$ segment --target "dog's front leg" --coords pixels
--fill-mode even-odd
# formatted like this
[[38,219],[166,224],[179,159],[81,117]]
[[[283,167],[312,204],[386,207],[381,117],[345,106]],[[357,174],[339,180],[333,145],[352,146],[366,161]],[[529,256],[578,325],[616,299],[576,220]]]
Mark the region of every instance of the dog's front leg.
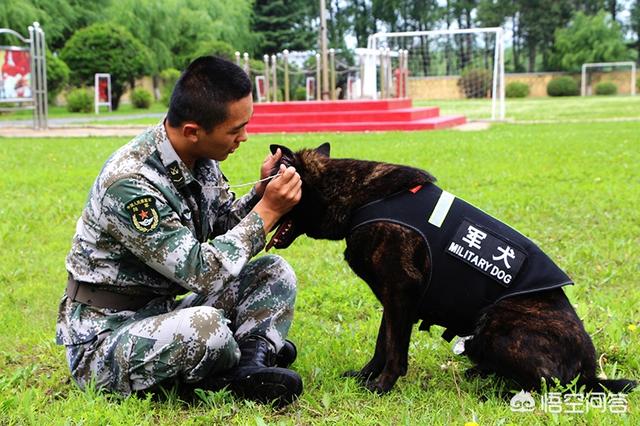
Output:
[[383,317],[377,341],[374,357],[360,372],[371,379],[364,384],[369,390],[379,393],[386,393],[391,389],[399,377],[406,374],[408,362],[408,351],[413,323],[417,317],[418,309],[428,273],[428,248],[420,235],[399,225],[382,222],[364,225],[348,238],[345,257],[354,272],[367,283],[384,308]]
[[385,365],[386,357],[385,355],[386,351],[386,323],[384,314],[383,314],[377,338],[374,354],[371,360],[359,371],[348,371],[344,373],[344,377],[352,377],[356,378],[365,384],[377,378]]
[[[400,376],[404,376],[408,368],[408,353],[409,345],[412,329],[411,310],[398,306],[394,306],[390,309],[385,305],[383,318],[386,320],[382,322],[386,329],[379,331],[386,336],[383,338],[378,337],[378,342],[382,341],[385,345],[383,357],[384,361],[384,366],[381,371],[376,380],[369,381],[364,385],[371,391],[382,394],[388,392],[394,385]],[[378,347],[375,348],[377,353]]]

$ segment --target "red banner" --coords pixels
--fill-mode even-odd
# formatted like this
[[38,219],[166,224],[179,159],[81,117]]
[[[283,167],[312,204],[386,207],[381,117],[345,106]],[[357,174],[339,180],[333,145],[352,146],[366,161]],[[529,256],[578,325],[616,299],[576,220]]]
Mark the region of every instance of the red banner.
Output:
[[0,50],[0,62],[2,65],[0,69],[0,100],[24,99],[28,99],[32,98],[31,83],[31,66],[30,53],[22,49],[10,48],[4,48]]
[[109,78],[105,76],[98,76],[98,101],[102,103],[106,103],[110,102],[109,95]]

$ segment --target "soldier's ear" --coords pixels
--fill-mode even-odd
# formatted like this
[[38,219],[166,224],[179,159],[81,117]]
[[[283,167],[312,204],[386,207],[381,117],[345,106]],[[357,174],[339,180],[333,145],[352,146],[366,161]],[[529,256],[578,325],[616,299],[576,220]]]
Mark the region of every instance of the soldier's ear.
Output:
[[198,141],[198,132],[200,128],[200,126],[195,123],[189,122],[183,124],[181,129],[183,137],[184,137],[192,143],[194,143]]
[[322,155],[326,157],[330,157],[330,144],[329,142],[325,142],[315,149],[315,151]]

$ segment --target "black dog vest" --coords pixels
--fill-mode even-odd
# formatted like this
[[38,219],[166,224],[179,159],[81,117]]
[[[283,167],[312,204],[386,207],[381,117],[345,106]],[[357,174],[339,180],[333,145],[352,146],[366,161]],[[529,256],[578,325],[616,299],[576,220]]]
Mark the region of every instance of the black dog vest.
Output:
[[364,224],[381,221],[396,223],[414,230],[422,235],[427,245],[431,262],[430,273],[421,302],[419,319],[423,320],[420,329],[426,329],[433,324],[444,326],[446,330],[442,337],[450,341],[455,335],[464,336],[473,334],[476,322],[484,309],[507,297],[556,288],[573,283],[569,277],[535,244],[525,236],[475,207],[432,184],[427,184],[368,204],[357,210],[352,217],[351,232]]

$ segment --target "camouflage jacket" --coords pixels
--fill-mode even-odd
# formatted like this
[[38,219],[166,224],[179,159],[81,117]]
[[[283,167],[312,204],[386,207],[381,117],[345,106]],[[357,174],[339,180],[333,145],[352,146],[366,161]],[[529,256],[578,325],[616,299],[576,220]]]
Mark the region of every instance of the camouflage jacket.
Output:
[[[155,294],[168,300],[187,291],[203,294],[211,294],[239,274],[244,265],[264,247],[265,238],[262,219],[255,213],[248,214],[259,199],[253,190],[239,199],[231,192],[217,162],[209,160],[197,162],[192,173],[179,158],[168,139],[163,123],[151,128],[114,153],[107,161],[93,185],[86,205],[78,221],[71,249],[66,260],[66,269],[77,281],[95,283],[98,287],[125,294]],[[114,321],[119,322],[135,314],[129,310],[120,312],[78,304],[63,296],[60,305],[56,334],[58,344],[75,344],[89,341],[97,334],[112,327]]]

